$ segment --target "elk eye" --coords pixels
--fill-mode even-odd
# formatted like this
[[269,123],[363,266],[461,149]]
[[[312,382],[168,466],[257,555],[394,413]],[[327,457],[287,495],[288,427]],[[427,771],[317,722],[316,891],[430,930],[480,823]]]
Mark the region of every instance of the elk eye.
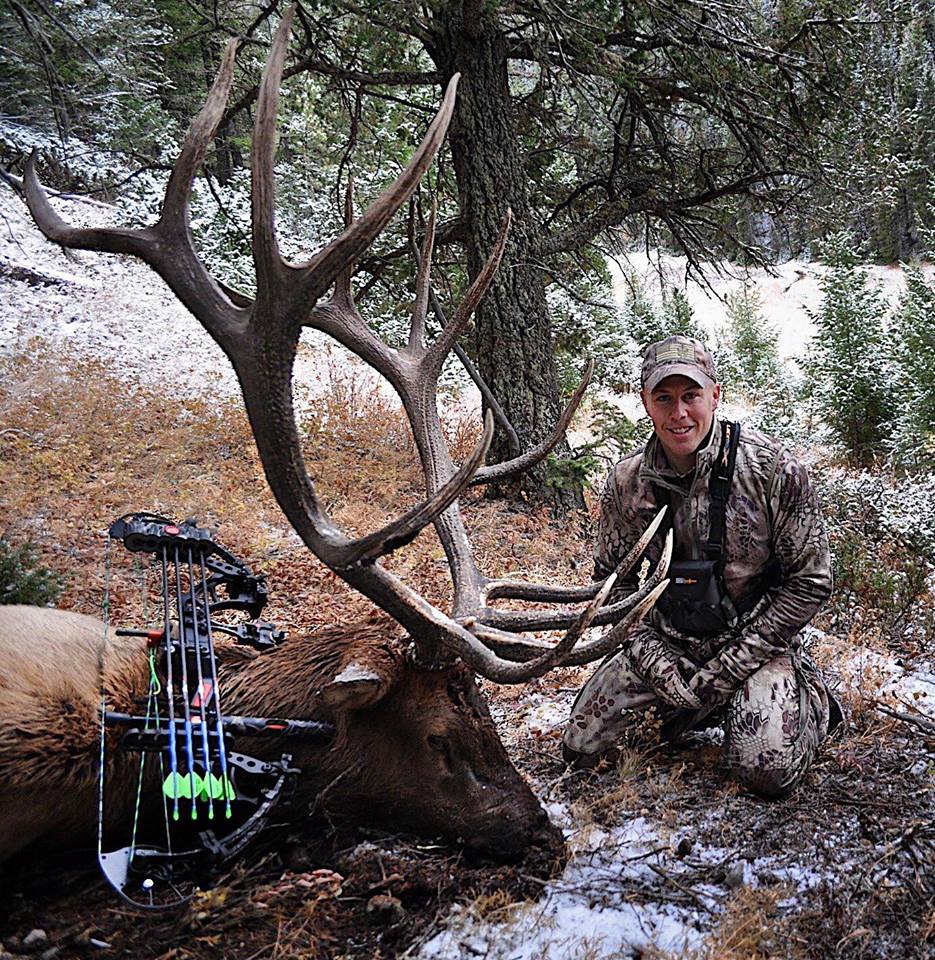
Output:
[[440,754],[446,765],[450,769],[452,765],[452,761],[450,747],[446,738],[434,735],[427,736],[427,742],[431,749]]

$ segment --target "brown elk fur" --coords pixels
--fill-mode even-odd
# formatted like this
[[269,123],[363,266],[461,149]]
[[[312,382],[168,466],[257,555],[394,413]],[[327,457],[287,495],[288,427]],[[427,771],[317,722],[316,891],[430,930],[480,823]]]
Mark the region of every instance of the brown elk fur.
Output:
[[[220,683],[224,713],[330,720],[337,726],[334,742],[328,746],[295,740],[238,739],[236,748],[254,756],[276,758],[287,751],[302,770],[294,810],[300,819],[314,806],[344,817],[463,840],[470,846],[505,857],[520,856],[530,845],[557,851],[562,840],[509,760],[471,674],[460,665],[433,671],[416,667],[408,660],[403,632],[384,615],[355,626],[328,628],[309,638],[296,638],[261,656],[245,656],[241,648],[219,647]],[[148,667],[144,640],[118,637],[92,617],[55,610],[0,606],[0,862],[29,846],[91,846],[97,821],[101,667],[108,709],[126,711],[147,688]],[[119,733],[107,731],[106,816],[114,835],[127,829],[136,789],[136,756],[118,750]]]

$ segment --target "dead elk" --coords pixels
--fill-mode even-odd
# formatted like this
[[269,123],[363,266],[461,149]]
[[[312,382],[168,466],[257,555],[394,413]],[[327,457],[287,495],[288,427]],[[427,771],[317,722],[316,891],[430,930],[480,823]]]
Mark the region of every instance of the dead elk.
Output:
[[[419,669],[409,662],[404,634],[387,617],[375,616],[371,622],[323,630],[311,637],[289,641],[263,655],[245,659],[240,648],[221,655],[220,673],[226,712],[331,720],[337,728],[333,745],[237,739],[250,754],[274,759],[287,749],[302,772],[293,808],[296,812],[319,808],[344,818],[463,841],[479,851],[512,860],[532,846],[555,852],[561,842],[529,788],[510,763],[470,672],[460,663],[442,671]],[[0,725],[0,863],[33,843],[52,849],[93,845],[97,822],[100,686],[99,669],[103,657],[107,703],[126,710],[146,690],[149,668],[145,648],[137,638],[117,637],[94,618],[70,612],[0,605],[0,717],[17,719]],[[135,762],[108,748],[107,809],[113,835],[124,838],[135,794]]]
[[[561,437],[583,394],[587,376],[546,442],[508,462],[482,466],[494,427],[488,412],[481,441],[457,470],[444,442],[436,405],[438,373],[499,266],[509,230],[508,211],[492,254],[439,335],[429,344],[425,335],[435,219],[430,213],[420,254],[407,345],[395,351],[380,340],[358,313],[351,290],[353,264],[411,195],[443,141],[454,107],[457,77],[450,82],[441,107],[403,173],[354,221],[349,190],[345,231],[303,265],[288,263],[279,254],[274,225],[275,116],[292,15],[289,10],[277,30],[261,84],[252,143],[252,230],[257,292],[251,299],[212,278],[194,250],[189,224],[190,188],[222,116],[232,79],[236,42],[230,42],[205,106],[193,122],[171,173],[159,221],[143,229],[71,228],[53,209],[38,182],[32,156],[23,177],[28,208],[45,236],[65,247],[137,255],[154,269],[223,349],[235,369],[268,483],[289,522],[317,558],[394,619],[297,640],[244,666],[223,668],[227,709],[300,718],[333,717],[339,732],[333,748],[295,757],[307,771],[300,791],[318,803],[429,833],[458,837],[480,849],[509,856],[521,855],[530,845],[554,846],[560,838],[506,754],[472,676],[519,684],[561,665],[589,664],[617,648],[664,588],[668,552],[642,588],[611,604],[605,603],[614,579],[589,587],[561,587],[485,577],[476,566],[456,501],[465,487],[513,477],[542,459]],[[90,784],[96,769],[87,742],[95,736],[102,626],[88,617],[19,608],[0,612],[0,657],[13,685],[0,685],[0,795],[3,812],[1,856],[34,841],[65,842],[86,828],[95,810]],[[381,530],[352,540],[331,521],[308,476],[295,423],[291,385],[297,345],[303,326],[325,331],[364,360],[395,386],[408,416],[426,479],[427,499]],[[454,597],[450,613],[444,613],[385,568],[379,559],[412,540],[428,523],[433,523],[450,566]],[[111,636],[104,651],[104,678],[112,700],[125,703],[144,678],[140,647]],[[497,610],[488,604],[502,598],[586,606],[533,611]],[[555,644],[527,636],[528,630],[565,632]],[[621,567],[630,568],[655,531],[655,523]],[[584,638],[587,626],[611,625],[597,640]],[[27,727],[10,720],[10,710],[36,721]]]

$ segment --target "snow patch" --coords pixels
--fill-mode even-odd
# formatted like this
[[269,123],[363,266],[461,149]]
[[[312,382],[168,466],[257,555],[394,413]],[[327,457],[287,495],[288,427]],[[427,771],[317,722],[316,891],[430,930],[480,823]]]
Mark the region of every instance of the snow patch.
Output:
[[[699,910],[665,903],[632,903],[620,883],[625,880],[636,880],[650,884],[659,880],[649,864],[659,864],[668,845],[645,818],[639,817],[618,828],[606,829],[591,824],[571,836],[572,854],[561,878],[545,885],[539,901],[509,907],[505,919],[489,920],[477,917],[469,906],[454,907],[444,930],[423,946],[418,956],[427,960],[453,960],[473,956],[499,960],[574,960],[586,955],[627,957],[650,949],[678,956],[703,945],[702,918]],[[567,821],[567,813],[554,803],[549,813]]]
[[[622,306],[626,303],[628,288],[626,274],[633,273],[649,294],[658,298],[660,270],[667,283],[676,284],[686,295],[695,320],[711,335],[724,326],[727,312],[725,298],[740,292],[746,284],[760,293],[762,318],[778,333],[778,348],[781,358],[788,359],[803,355],[815,329],[809,314],[819,310],[822,298],[819,282],[828,268],[823,265],[801,260],[792,260],[773,266],[769,271],[764,268],[748,269],[707,263],[709,288],[692,278],[686,278],[687,258],[674,256],[648,257],[644,251],[634,251],[619,260],[609,259],[615,302]],[[904,272],[901,266],[862,266],[890,304],[895,303],[906,287]],[[935,276],[935,266],[929,264],[923,269],[927,277]]]

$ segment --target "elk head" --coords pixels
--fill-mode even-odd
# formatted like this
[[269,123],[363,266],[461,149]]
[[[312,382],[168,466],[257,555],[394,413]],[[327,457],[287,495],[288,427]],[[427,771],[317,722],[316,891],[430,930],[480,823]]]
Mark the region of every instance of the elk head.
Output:
[[[426,312],[433,295],[430,280],[435,215],[430,215],[419,257],[408,344],[394,351],[378,338],[358,313],[351,290],[353,263],[412,194],[443,140],[454,108],[457,76],[450,82],[440,108],[405,170],[354,222],[349,194],[346,231],[301,266],[286,262],[279,253],[274,224],[275,117],[293,10],[288,10],[276,33],[259,90],[252,146],[252,249],[257,281],[256,298],[250,299],[213,279],[195,252],[188,221],[192,182],[221,119],[232,79],[237,42],[230,42],[204,108],[193,121],[169,179],[159,221],[143,229],[74,229],[54,212],[36,178],[34,155],[27,164],[24,180],[28,208],[45,236],[67,247],[136,255],[151,266],[223,349],[236,371],[267,481],[289,522],[316,557],[400,624],[408,639],[406,675],[390,684],[379,672],[343,664],[321,691],[322,702],[342,716],[341,736],[392,760],[373,769],[374,787],[385,786],[379,778],[411,781],[425,768],[422,805],[387,810],[388,817],[444,826],[491,848],[519,852],[544,826],[544,814],[507,759],[473,679],[474,673],[499,683],[523,683],[558,666],[590,663],[615,650],[665,587],[669,548],[655,572],[637,592],[605,605],[616,575],[593,587],[561,587],[484,577],[476,567],[456,499],[467,486],[510,478],[541,460],[560,439],[583,395],[591,367],[548,441],[508,462],[482,467],[494,426],[488,411],[481,441],[457,470],[444,443],[436,405],[437,379],[443,363],[497,270],[509,230],[509,214],[503,221],[495,249],[435,341],[426,343]],[[408,416],[426,479],[427,499],[382,529],[351,540],[331,521],[306,471],[294,417],[291,383],[298,340],[304,326],[328,333],[385,377],[395,387]],[[380,564],[379,559],[412,540],[430,522],[435,526],[450,567],[454,593],[451,613],[444,613]],[[379,747],[398,735],[374,709],[379,701],[401,716],[425,712],[442,699],[448,704],[417,726],[423,734],[391,751]],[[586,604],[584,610],[562,607],[544,612],[497,611],[487,604],[498,598]],[[658,526],[658,518],[620,568],[631,568]],[[526,630],[565,632],[555,644],[524,635]],[[601,638],[582,641],[587,626],[614,624]],[[461,716],[456,730],[442,717]]]

